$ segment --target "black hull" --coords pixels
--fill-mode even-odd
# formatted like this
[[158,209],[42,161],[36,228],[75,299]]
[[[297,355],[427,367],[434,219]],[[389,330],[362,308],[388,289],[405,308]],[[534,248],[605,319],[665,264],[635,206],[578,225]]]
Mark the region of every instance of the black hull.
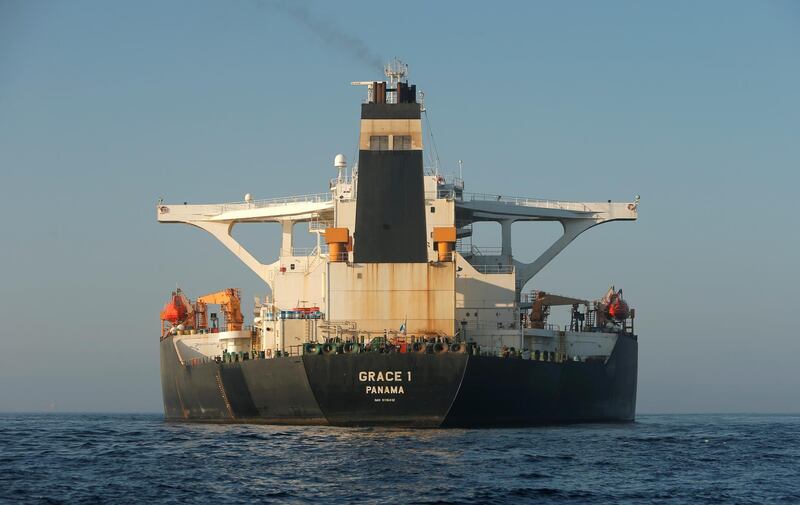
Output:
[[611,357],[605,362],[572,362],[558,363],[453,353],[442,354],[366,353],[257,359],[231,363],[180,364],[171,337],[161,341],[161,370],[166,420],[282,424],[312,424],[346,426],[470,427],[579,422],[625,422],[634,420],[636,396],[638,345],[634,337],[620,336]]

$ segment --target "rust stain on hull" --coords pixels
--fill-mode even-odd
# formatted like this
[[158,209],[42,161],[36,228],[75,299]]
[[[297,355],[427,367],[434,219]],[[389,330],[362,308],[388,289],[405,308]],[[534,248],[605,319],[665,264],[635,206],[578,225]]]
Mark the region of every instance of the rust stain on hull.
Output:
[[333,311],[332,318],[339,320],[357,321],[359,329],[375,332],[398,329],[402,323],[407,323],[407,334],[454,334],[455,286],[455,271],[453,263],[434,264],[424,263],[386,263],[382,264],[331,264],[331,295]]

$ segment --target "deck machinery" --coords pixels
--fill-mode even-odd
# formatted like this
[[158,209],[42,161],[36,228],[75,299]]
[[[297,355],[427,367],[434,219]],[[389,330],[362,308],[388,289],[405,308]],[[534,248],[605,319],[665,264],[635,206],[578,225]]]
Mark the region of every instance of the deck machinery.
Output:
[[[253,326],[197,327],[168,320],[161,338],[161,366],[165,413],[167,419],[308,424],[434,426],[473,426],[585,421],[628,421],[634,419],[637,369],[637,338],[633,331],[633,310],[620,311],[621,292],[612,291],[597,302],[522,291],[527,282],[582,232],[605,222],[637,219],[638,196],[633,202],[570,202],[466,193],[462,179],[424,171],[422,113],[415,86],[407,84],[404,66],[387,66],[386,80],[353,83],[367,87],[367,100],[362,104],[358,161],[349,170],[343,155],[335,156],[336,176],[325,193],[255,201],[248,194],[242,202],[203,205],[158,203],[156,211],[159,223],[188,223],[213,235],[268,285],[270,296],[256,304]],[[558,221],[564,233],[533,262],[523,264],[512,255],[511,225],[520,221]],[[281,248],[274,263],[261,263],[230,234],[237,223],[278,222],[282,229]],[[499,247],[489,249],[472,246],[472,223],[499,222],[503,233]],[[546,323],[550,305],[572,305],[572,324],[563,328]],[[293,234],[297,223],[305,223],[316,236],[316,248],[295,248]]]

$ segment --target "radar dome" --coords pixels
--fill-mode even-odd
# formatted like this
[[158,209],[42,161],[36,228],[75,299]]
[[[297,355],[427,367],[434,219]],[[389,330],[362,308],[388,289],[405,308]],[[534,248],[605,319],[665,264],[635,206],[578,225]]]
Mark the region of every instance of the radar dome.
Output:
[[338,169],[345,168],[346,168],[346,159],[344,155],[342,154],[338,154],[335,156],[334,163],[334,167]]
[[248,193],[244,195],[244,200],[247,204],[248,203],[252,202],[252,195],[249,193]]

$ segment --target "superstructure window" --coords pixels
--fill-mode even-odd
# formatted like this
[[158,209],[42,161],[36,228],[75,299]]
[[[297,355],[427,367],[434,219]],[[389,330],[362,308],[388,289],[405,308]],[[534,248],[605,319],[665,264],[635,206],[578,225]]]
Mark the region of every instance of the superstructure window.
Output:
[[375,151],[385,151],[389,149],[388,136],[370,136],[370,150]]
[[393,138],[393,150],[411,150],[411,136],[399,136],[395,135]]

